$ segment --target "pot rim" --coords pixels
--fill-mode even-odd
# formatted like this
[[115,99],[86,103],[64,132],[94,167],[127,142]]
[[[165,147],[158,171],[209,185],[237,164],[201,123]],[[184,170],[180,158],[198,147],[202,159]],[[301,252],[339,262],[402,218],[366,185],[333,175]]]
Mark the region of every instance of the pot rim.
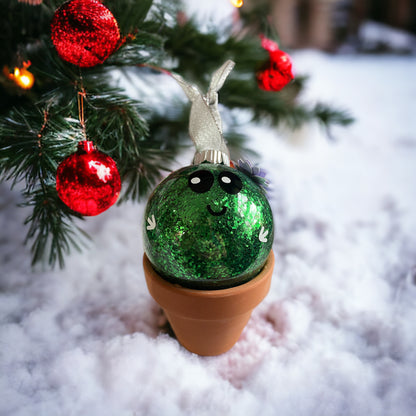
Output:
[[246,313],[251,310],[259,304],[267,294],[269,290],[275,261],[273,250],[271,250],[269,255],[263,268],[258,275],[247,282],[230,288],[209,290],[187,288],[170,282],[162,278],[155,270],[151,264],[146,254],[143,257],[143,265],[145,272],[147,286],[150,293],[157,303],[165,310],[181,316],[188,316],[192,319],[225,319],[229,316]]

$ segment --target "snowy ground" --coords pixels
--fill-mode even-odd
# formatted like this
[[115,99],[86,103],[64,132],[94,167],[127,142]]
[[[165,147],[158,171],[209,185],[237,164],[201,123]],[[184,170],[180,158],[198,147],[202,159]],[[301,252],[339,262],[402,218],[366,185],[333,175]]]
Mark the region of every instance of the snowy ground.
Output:
[[274,245],[277,261],[270,293],[259,306],[235,347],[220,357],[200,357],[188,352],[164,331],[162,315],[146,289],[141,264],[142,249],[141,234],[143,207],[131,204],[113,208],[98,217],[88,219],[84,225],[95,241],[89,250],[69,257],[65,271],[30,272],[30,251],[22,245],[27,229],[21,224],[28,212],[14,207],[20,201],[18,192],[9,190],[7,184],[0,185],[0,415],[86,415],[93,416],[156,415],[262,415],[267,416],[414,415],[416,406],[416,330],[416,116],[416,57],[381,56],[331,56],[304,50],[293,55],[296,71],[312,75],[304,99],[308,102],[320,100],[351,109],[357,121],[351,128],[333,130],[337,142],[329,142],[317,125],[310,125],[295,134],[249,127],[254,146],[262,155],[261,164],[267,171],[275,189],[271,200],[277,230]]

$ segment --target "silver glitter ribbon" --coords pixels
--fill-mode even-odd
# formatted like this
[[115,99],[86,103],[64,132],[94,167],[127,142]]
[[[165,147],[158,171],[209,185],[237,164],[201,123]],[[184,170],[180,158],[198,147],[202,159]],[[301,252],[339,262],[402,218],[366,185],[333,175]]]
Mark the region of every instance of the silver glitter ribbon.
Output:
[[201,93],[197,86],[186,81],[180,76],[176,74],[172,74],[173,78],[178,82],[192,104],[190,113],[189,132],[191,138],[195,145],[196,151],[193,162],[195,164],[199,164],[205,161],[212,163],[230,165],[230,155],[223,136],[222,127],[222,123],[218,108],[218,93],[236,63],[228,59],[220,68],[216,70],[212,76],[208,91],[205,95]]

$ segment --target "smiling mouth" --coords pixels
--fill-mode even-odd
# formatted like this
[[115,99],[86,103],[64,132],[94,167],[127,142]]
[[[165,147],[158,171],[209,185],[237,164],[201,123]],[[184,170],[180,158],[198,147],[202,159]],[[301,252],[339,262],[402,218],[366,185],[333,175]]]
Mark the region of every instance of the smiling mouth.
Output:
[[222,211],[217,212],[212,210],[213,209],[209,206],[211,205],[207,205],[207,208],[210,214],[214,216],[220,216],[224,214],[226,212],[227,208],[228,207],[223,206],[221,210]]

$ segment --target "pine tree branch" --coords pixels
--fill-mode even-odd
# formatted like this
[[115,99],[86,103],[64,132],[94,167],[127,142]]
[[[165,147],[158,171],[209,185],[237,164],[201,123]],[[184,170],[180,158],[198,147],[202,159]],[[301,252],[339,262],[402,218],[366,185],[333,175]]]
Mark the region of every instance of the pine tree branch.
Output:
[[133,33],[138,28],[140,29],[153,4],[153,0],[140,0],[140,2],[133,0],[106,0],[105,5],[112,11],[113,15],[117,17],[117,21],[121,31],[125,35],[129,33]]
[[27,201],[22,206],[31,206],[33,210],[32,214],[26,219],[25,224],[30,224],[25,242],[32,242],[32,263],[35,264],[47,256],[49,264],[53,267],[57,262],[63,267],[65,254],[69,253],[71,248],[80,249],[79,237],[86,234],[72,225],[73,217],[80,217],[64,205],[58,197],[55,187],[55,178],[58,162],[63,154],[73,153],[82,134],[78,120],[50,114],[47,110],[34,112],[25,109],[20,111],[14,110],[0,125],[0,179],[11,179],[14,186],[18,181],[24,184],[23,196]]
[[[239,36],[231,31],[230,27],[225,26],[222,31],[210,32],[201,36],[195,20],[191,19],[185,23],[165,30],[167,40],[165,48],[177,61],[176,66],[172,69],[198,84],[202,89],[206,88],[209,80],[208,76],[218,65],[218,56],[234,60],[237,64],[220,92],[220,101],[225,107],[251,110],[253,115],[252,120],[256,122],[268,122],[274,125],[284,122],[292,128],[297,128],[303,123],[316,118],[327,128],[332,124],[349,125],[353,119],[347,112],[330,108],[321,103],[314,108],[308,108],[297,103],[297,98],[306,81],[306,77],[299,76],[283,90],[279,92],[262,91],[258,86],[255,75],[262,65],[268,58],[268,53],[260,46],[260,38],[251,36]],[[195,62],[199,64],[195,69]]]
[[118,89],[106,89],[101,86],[96,93],[87,95],[87,111],[89,115],[87,123],[87,135],[95,140],[99,148],[114,158],[117,162],[119,171],[124,183],[127,183],[121,201],[128,199],[139,200],[148,193],[150,189],[160,180],[161,171],[167,171],[169,162],[172,161],[178,149],[170,136],[161,137],[154,134],[149,135],[149,127],[147,119],[149,115],[144,105],[126,96]]
[[32,265],[43,261],[47,258],[49,265],[53,268],[57,262],[62,269],[65,263],[65,256],[69,254],[72,248],[81,251],[89,237],[81,228],[74,226],[73,221],[74,217],[81,218],[83,217],[69,210],[60,200],[58,196],[54,185],[47,185],[39,188],[30,192],[25,192],[24,195],[27,200],[22,206],[29,206],[33,208],[32,214],[26,218],[25,225],[29,225],[29,229],[26,237],[26,243],[32,242],[31,252],[32,254]]
[[57,116],[50,119],[50,115],[46,109],[42,112],[37,108],[35,112],[24,108],[19,110],[15,109],[10,112],[9,116],[0,122],[0,179],[12,180],[12,184],[23,181],[28,191],[37,186],[41,182],[46,183],[54,180],[59,158],[64,153],[71,151],[76,146],[79,130],[74,129],[74,120]]
[[[109,155],[116,161],[123,183],[121,202],[129,199],[140,200],[155,186],[163,172],[168,171],[178,152],[191,145],[188,135],[189,102],[179,102],[173,97],[157,105],[130,98],[129,93],[116,86],[114,71],[120,68],[139,74],[165,77],[148,69],[153,66],[176,71],[205,91],[213,71],[228,58],[236,62],[235,69],[220,92],[220,101],[227,114],[231,115],[233,109],[243,109],[256,122],[277,125],[284,122],[294,128],[312,119],[318,120],[329,130],[332,124],[347,125],[352,119],[349,114],[320,103],[312,107],[298,104],[298,97],[305,84],[305,77],[299,77],[280,93],[266,92],[259,89],[255,79],[256,72],[268,57],[258,37],[234,33],[229,24],[218,24],[215,29],[202,34],[196,21],[176,18],[182,7],[180,0],[165,0],[159,3],[148,0],[106,0],[105,4],[113,13],[118,23],[123,41],[119,48],[101,65],[83,70],[60,59],[50,40],[50,19],[63,0],[44,0],[41,6],[34,8],[14,1],[0,0],[4,5],[0,19],[2,27],[0,38],[4,46],[0,53],[0,64],[12,67],[17,57],[32,60],[30,69],[36,77],[35,85],[29,93],[10,88],[10,81],[0,75],[1,113],[4,117],[0,120],[0,178],[24,184],[25,205],[32,207],[33,211],[25,221],[29,228],[26,241],[32,244],[33,264],[46,257],[50,264],[63,266],[65,257],[72,248],[80,249],[86,235],[73,222],[81,216],[72,211],[61,202],[55,188],[56,168],[63,159],[76,151],[78,141],[85,139],[78,118],[77,93],[85,89],[85,116],[87,137],[95,143],[99,150]],[[230,116],[226,126],[225,136],[234,159],[251,152],[246,147],[247,138],[239,125],[239,120]]]

